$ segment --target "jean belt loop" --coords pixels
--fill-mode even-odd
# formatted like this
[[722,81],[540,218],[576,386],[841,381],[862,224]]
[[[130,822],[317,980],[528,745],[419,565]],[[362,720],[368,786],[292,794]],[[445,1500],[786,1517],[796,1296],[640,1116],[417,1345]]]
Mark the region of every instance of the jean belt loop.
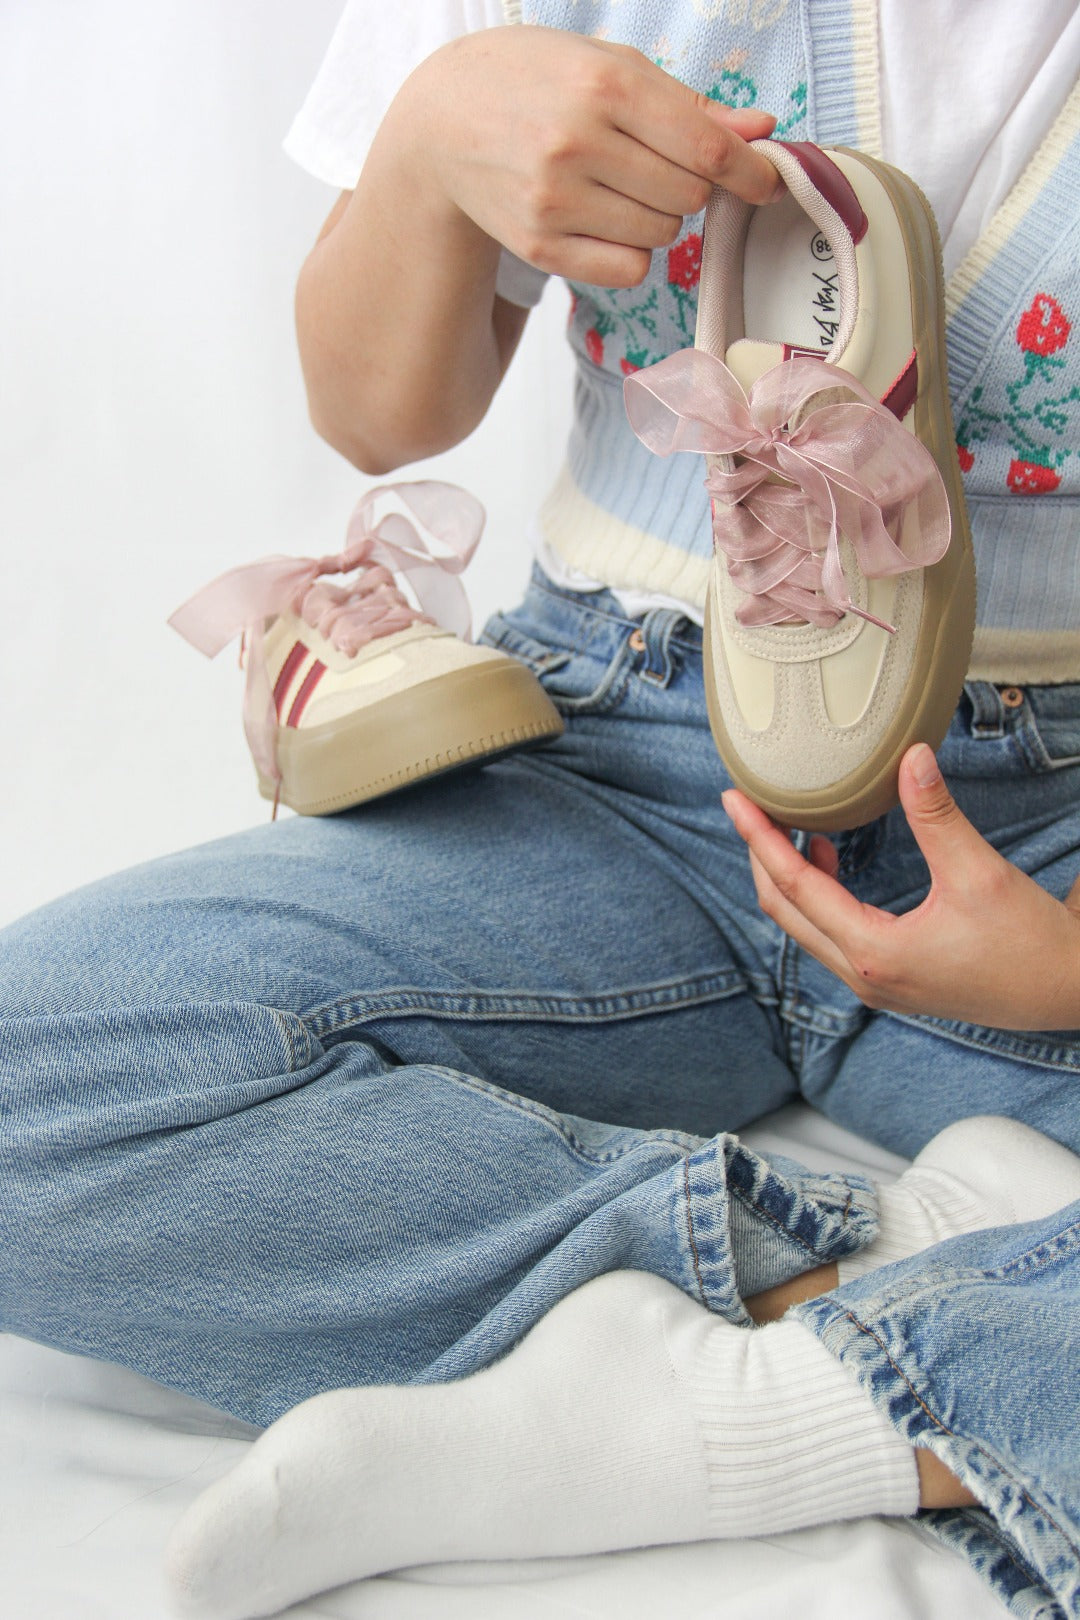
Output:
[[993,683],[982,681],[967,681],[965,685],[965,692],[972,707],[971,732],[973,737],[984,739],[999,739],[1005,735],[1006,710],[999,691]]
[[683,616],[675,610],[663,608],[653,608],[645,616],[641,625],[641,637],[644,642],[644,658],[640,673],[642,677],[662,688],[666,688],[676,674],[676,664],[671,645],[673,635]]

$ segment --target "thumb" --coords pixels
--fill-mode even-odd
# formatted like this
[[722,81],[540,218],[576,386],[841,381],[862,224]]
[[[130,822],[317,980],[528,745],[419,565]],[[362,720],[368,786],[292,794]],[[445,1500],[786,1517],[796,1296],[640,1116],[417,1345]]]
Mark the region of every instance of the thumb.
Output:
[[1071,910],[1080,914],[1080,875],[1078,876],[1071,887],[1065,901],[1066,906]]
[[723,103],[713,102],[708,110],[728,127],[734,130],[745,140],[752,140],[766,137],[772,133],[777,122],[776,116],[753,108],[735,108]]
[[958,863],[968,854],[986,848],[984,841],[957,806],[945,783],[932,750],[923,742],[908,748],[901,762],[899,776],[900,799],[911,830],[930,868],[932,876],[954,874]]

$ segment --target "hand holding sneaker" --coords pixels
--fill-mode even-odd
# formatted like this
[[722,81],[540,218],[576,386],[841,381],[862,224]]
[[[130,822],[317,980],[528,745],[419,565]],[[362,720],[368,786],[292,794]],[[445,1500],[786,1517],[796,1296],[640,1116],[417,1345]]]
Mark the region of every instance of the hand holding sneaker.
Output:
[[[1080,1029],[1080,876],[1063,904],[998,853],[975,829],[955,804],[926,745],[918,745],[907,752],[899,773],[901,801],[910,826],[931,871],[931,892],[916,909],[899,917],[856,900],[836,879],[836,852],[827,839],[814,837],[809,861],[796,851],[787,835],[739,790],[724,794],[725,808],[748,847],[760,905],[787,933],[876,1010],[958,1019],[1004,1029]],[[1022,966],[1018,968],[1017,941],[1022,942]]]

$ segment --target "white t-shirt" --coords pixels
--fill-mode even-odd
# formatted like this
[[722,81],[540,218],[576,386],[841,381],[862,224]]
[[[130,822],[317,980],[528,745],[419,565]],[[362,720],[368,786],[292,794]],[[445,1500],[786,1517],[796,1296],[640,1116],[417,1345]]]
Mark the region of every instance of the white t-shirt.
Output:
[[[946,276],[951,273],[978,239],[1036,151],[1080,73],[1080,4],[1073,0],[909,0],[878,0],[882,155],[916,180],[933,205],[941,233]],[[354,186],[375,132],[399,87],[418,64],[453,37],[506,22],[500,0],[348,0],[319,72],[284,142],[287,153],[312,174],[343,191]],[[503,297],[526,308],[539,301],[547,276],[504,251],[496,287]],[[601,587],[568,567],[539,540],[538,559],[551,578],[578,591]],[[617,593],[624,612],[635,617],[653,606],[679,606],[700,623],[698,609],[638,593]]]
[[[388,6],[376,0],[348,0],[317,76],[285,140],[285,151],[310,173],[341,190],[353,189],[374,135],[398,89],[417,65],[441,46],[466,33],[504,24],[503,0],[395,0]],[[496,288],[506,300],[529,308],[539,301],[548,277],[504,251]]]

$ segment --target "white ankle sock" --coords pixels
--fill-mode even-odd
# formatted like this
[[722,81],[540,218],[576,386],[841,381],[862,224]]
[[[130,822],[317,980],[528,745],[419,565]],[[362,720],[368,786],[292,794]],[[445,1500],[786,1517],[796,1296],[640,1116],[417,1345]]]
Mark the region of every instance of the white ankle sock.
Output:
[[903,1259],[945,1239],[995,1226],[1013,1224],[1046,1216],[1080,1197],[1080,1157],[1027,1126],[998,1116],[980,1116],[951,1124],[928,1144],[894,1185],[878,1187],[880,1231],[869,1247],[837,1262],[840,1283],[897,1260]]
[[456,1384],[341,1390],[312,1398],[284,1416],[259,1439],[241,1464],[198,1499],[174,1531],[167,1556],[167,1579],[178,1614],[227,1620],[270,1614],[309,1594],[385,1570],[426,1562],[572,1555],[639,1546],[768,1533],[850,1516],[914,1513],[919,1496],[914,1454],[843,1368],[800,1323],[787,1320],[754,1331],[727,1324],[662,1280],[644,1273],[618,1272],[598,1278],[564,1300],[500,1363]]

